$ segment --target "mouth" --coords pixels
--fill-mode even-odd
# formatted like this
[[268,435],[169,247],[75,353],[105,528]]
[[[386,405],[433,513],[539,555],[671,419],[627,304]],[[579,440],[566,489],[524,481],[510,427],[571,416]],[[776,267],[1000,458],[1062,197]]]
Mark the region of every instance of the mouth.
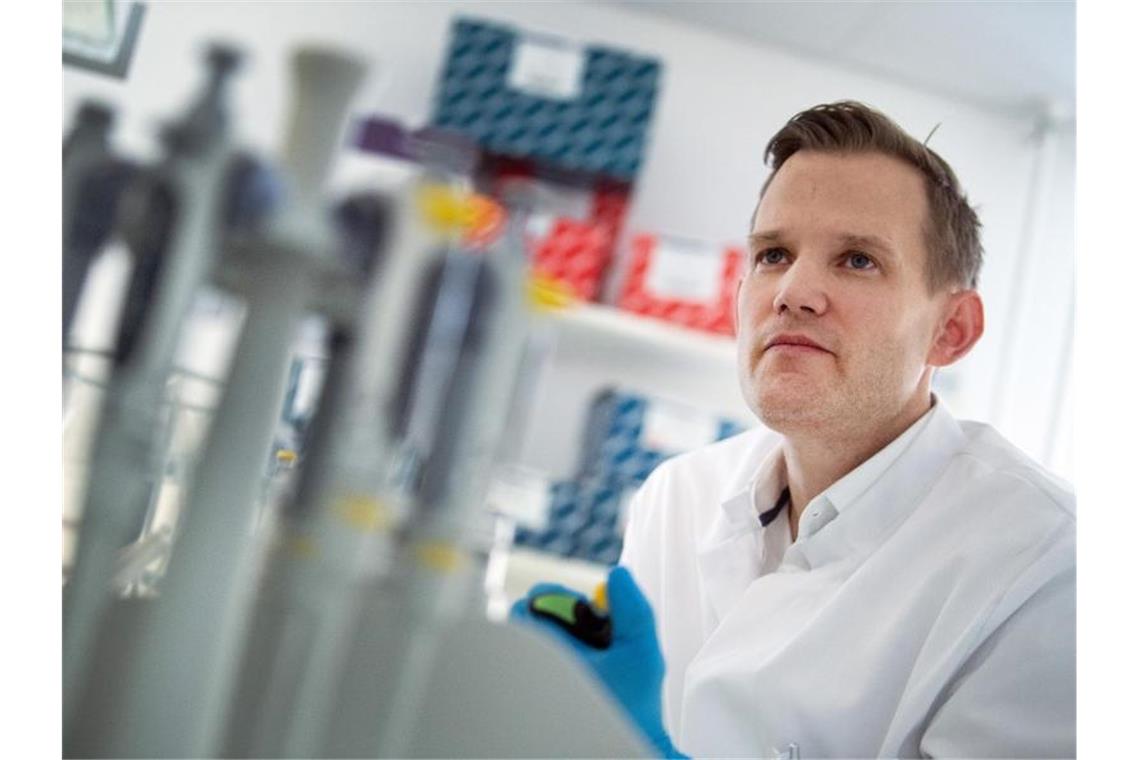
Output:
[[780,334],[773,337],[764,344],[764,352],[771,350],[777,350],[782,352],[801,353],[833,353],[805,335]]
[[798,344],[778,344],[770,347],[765,353],[796,354],[825,354],[829,353],[822,349],[810,346]]

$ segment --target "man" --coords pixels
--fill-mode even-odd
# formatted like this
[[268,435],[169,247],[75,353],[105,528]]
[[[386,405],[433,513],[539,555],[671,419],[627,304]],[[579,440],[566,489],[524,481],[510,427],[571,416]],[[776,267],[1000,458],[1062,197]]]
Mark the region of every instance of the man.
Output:
[[[632,502],[621,566],[610,575],[614,652],[579,651],[662,755],[866,757],[874,756],[1047,757],[1075,755],[1075,524],[1073,492],[984,424],[957,421],[930,390],[933,372],[962,358],[984,333],[983,305],[976,288],[982,256],[978,221],[948,164],[883,115],[859,103],[839,102],[799,113],[773,137],[766,151],[773,167],[753,216],[749,265],[737,291],[739,377],[747,402],[768,429],[753,431],[670,460],[656,470]],[[659,648],[665,671],[653,663]]]

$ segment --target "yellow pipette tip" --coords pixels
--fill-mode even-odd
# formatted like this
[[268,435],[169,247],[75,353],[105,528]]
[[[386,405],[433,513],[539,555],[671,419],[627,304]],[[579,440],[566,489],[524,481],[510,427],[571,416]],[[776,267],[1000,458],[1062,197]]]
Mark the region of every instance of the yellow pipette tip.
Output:
[[568,308],[577,303],[579,299],[567,285],[554,279],[538,274],[533,274],[528,278],[527,285],[529,300],[531,307],[538,311],[556,311]]
[[606,583],[598,583],[594,591],[592,602],[596,609],[603,612],[608,611],[608,600]]

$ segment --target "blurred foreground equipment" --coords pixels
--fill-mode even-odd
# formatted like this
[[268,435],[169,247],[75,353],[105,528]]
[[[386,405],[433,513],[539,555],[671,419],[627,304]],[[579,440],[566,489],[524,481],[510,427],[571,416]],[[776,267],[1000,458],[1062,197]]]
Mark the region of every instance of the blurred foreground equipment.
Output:
[[[147,166],[118,154],[111,144],[112,111],[94,102],[81,107],[64,145],[64,349],[93,265],[111,244],[124,244],[132,259],[100,412],[92,442],[75,561],[64,589],[64,747],[66,756],[642,756],[644,748],[604,695],[555,648],[530,634],[486,619],[484,496],[494,468],[510,458],[534,353],[529,318],[535,309],[522,234],[528,203],[526,197],[485,198],[470,187],[477,155],[441,135],[423,134],[410,151],[415,169],[399,187],[363,189],[334,200],[326,189],[354,94],[366,71],[358,60],[334,50],[304,49],[294,55],[294,100],[280,160],[264,161],[236,149],[228,95],[241,55],[220,45],[208,51],[206,85],[184,114],[162,130],[164,157]],[[194,342],[191,308],[206,288],[225,292],[244,310],[203,447],[181,480],[182,505],[176,531],[159,536],[143,530],[167,469],[172,420],[168,391],[180,348]],[[298,452],[273,449],[294,348],[305,323],[319,323],[326,362],[315,413]],[[268,489],[269,462],[296,462],[292,488]],[[156,561],[166,569],[152,593],[123,597]]]

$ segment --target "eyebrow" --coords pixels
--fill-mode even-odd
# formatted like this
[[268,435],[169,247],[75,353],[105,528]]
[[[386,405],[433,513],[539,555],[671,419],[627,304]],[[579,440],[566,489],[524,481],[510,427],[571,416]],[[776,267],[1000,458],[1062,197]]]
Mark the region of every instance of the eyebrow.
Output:
[[778,241],[782,237],[782,233],[776,229],[772,231],[768,231],[748,234],[748,241],[756,246],[760,244]]
[[[873,251],[891,258],[895,258],[895,249],[887,240],[876,235],[847,233],[839,236],[838,242],[845,247],[862,248]],[[753,233],[748,236],[749,247],[754,251],[766,244],[778,242],[784,238],[786,234],[781,230],[777,229]]]

